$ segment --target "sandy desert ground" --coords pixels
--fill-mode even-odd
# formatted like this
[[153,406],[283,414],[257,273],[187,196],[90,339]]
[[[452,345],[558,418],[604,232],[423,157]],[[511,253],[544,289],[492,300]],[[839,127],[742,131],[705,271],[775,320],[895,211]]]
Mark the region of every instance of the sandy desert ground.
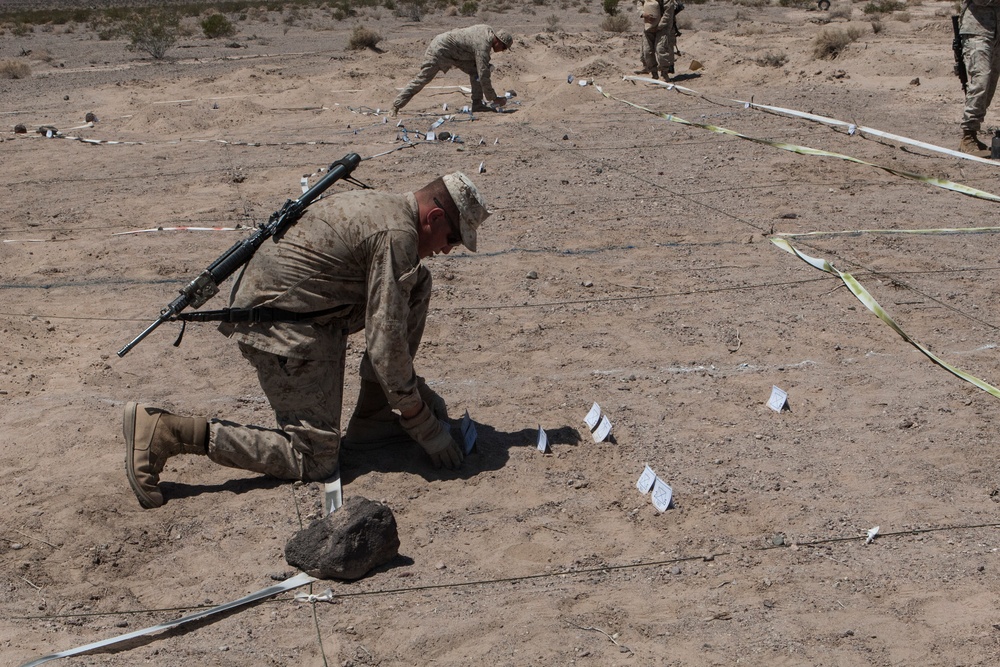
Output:
[[[382,500],[396,513],[402,558],[355,583],[320,582],[311,591],[333,590],[333,601],[301,603],[288,593],[220,619],[62,662],[74,665],[994,665],[1000,662],[1000,484],[996,462],[997,398],[937,366],[864,307],[839,280],[770,243],[776,233],[994,227],[998,204],[856,162],[792,152],[660,118],[618,100],[759,138],[837,152],[877,165],[999,193],[998,167],[747,108],[735,99],[806,111],[952,148],[957,147],[963,94],[952,72],[950,3],[925,1],[883,18],[876,34],[860,2],[830,9],[690,4],[682,15],[680,82],[698,95],[621,79],[638,65],[639,21],[624,35],[600,31],[600,3],[532,4],[465,17],[430,11],[417,23],[371,8],[340,22],[324,11],[255,14],[228,41],[188,35],[159,63],[77,24],[0,35],[0,58],[31,63],[31,78],[0,81],[0,430],[0,662],[11,665],[141,628],[254,592],[293,574],[281,553],[288,537],[321,511],[318,486],[284,483],[188,457],[172,458],[164,474],[165,507],[140,510],[123,474],[122,406],[135,399],[183,412],[269,425],[272,415],[247,363],[211,325],[190,325],[180,348],[171,347],[179,326],[167,323],[121,360],[115,355],[186,283],[246,232],[135,229],[253,226],[299,190],[299,178],[353,151],[367,158],[404,145],[401,130],[382,113],[413,73],[432,35],[481,21],[516,32],[515,48],[494,58],[497,85],[517,92],[515,113],[456,115],[441,126],[464,142],[426,142],[414,133],[466,103],[458,71],[439,78],[400,114],[414,146],[362,162],[354,176],[382,190],[405,192],[456,168],[473,176],[496,212],[480,232],[480,250],[429,259],[436,288],[419,366],[458,417],[467,409],[478,424],[478,446],[459,473],[436,472],[415,446],[343,455],[344,493]],[[998,319],[993,304],[1000,241],[987,230],[973,234],[846,234],[795,238],[798,248],[854,275],[907,333],[945,360],[988,382],[1000,382]],[[674,489],[674,508],[660,513],[635,485],[646,464]],[[834,61],[813,58],[815,36],[832,26],[861,33]],[[596,445],[582,418],[596,400],[613,422],[613,439]],[[380,31],[382,53],[346,49],[355,24]],[[788,391],[789,409],[777,414],[766,405],[773,385]],[[344,410],[349,415],[358,381],[349,371]],[[597,82],[614,100],[566,78],[571,75]],[[540,425],[550,437],[550,454],[534,447]],[[64,138],[39,136],[41,125],[58,127]],[[361,338],[352,343],[350,367],[360,358]]]

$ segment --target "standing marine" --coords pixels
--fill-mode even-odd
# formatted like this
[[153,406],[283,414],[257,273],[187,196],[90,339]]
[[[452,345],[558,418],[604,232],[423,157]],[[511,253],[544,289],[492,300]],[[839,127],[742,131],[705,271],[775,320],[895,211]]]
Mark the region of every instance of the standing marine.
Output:
[[994,95],[1000,70],[1000,34],[997,29],[1000,24],[1000,0],[963,0],[959,23],[959,32],[962,43],[962,53],[968,78],[963,119],[961,125],[963,134],[959,147],[960,151],[982,157],[990,157],[990,149],[977,136]]

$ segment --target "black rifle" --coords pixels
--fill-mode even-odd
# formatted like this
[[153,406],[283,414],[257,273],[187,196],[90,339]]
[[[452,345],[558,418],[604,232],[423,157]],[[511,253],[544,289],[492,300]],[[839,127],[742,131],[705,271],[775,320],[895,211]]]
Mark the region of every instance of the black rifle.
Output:
[[[328,172],[324,177],[295,200],[286,200],[282,208],[272,214],[266,224],[261,224],[253,235],[235,244],[179,292],[181,294],[165,307],[154,322],[117,353],[120,358],[125,355],[155,329],[165,322],[178,319],[178,315],[187,307],[198,308],[219,291],[219,285],[249,261],[265,240],[281,233],[299,219],[307,207],[335,182],[341,179],[349,179],[352,172],[360,164],[361,158],[357,153],[350,153],[330,165]],[[179,336],[174,345],[180,345]]]
[[954,72],[958,77],[961,83],[963,92],[967,92],[968,76],[963,54],[962,42],[959,25],[960,16],[954,15],[951,18],[953,29],[953,41],[952,45],[955,62],[954,68]]

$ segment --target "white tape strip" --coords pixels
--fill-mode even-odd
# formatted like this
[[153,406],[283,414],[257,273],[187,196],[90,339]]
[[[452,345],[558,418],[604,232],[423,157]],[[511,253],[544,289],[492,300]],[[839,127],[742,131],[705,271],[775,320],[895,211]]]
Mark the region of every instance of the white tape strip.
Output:
[[[903,136],[856,124],[797,110],[773,106],[759,104],[749,101],[730,99],[748,109],[758,109],[768,111],[776,114],[800,118],[846,130],[849,135],[855,135],[858,131],[863,135],[869,135],[934,152],[995,166],[1000,166],[1000,161],[983,158],[938,146]],[[695,90],[674,84],[644,77],[624,76],[624,80],[645,82],[697,96],[704,97],[702,93]]]
[[195,621],[288,591],[316,581],[317,579],[305,573],[300,573],[279,584],[268,587],[239,599],[225,604],[168,622],[76,648],[45,656],[24,664],[20,667],[33,667],[56,659],[78,655],[101,648],[121,643],[134,638],[148,635]]
[[243,227],[200,227],[182,226],[180,227],[162,227],[128,231],[122,232],[112,233],[111,236],[126,235],[160,232],[167,231],[242,231],[249,228]]

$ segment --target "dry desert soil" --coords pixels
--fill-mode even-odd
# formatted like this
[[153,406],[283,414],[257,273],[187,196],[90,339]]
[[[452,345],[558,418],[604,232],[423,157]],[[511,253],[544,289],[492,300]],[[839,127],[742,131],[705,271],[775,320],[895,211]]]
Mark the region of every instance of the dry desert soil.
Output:
[[[338,21],[329,8],[234,13],[235,36],[209,40],[191,17],[177,45],[159,62],[81,24],[4,27],[0,59],[30,65],[30,77],[0,81],[0,663],[12,665],[160,623],[243,596],[295,574],[283,557],[285,540],[320,513],[321,489],[220,467],[200,457],[171,458],[163,475],[166,506],[142,511],[123,475],[123,403],[135,399],[184,413],[269,425],[274,418],[249,366],[211,324],[190,325],[180,347],[171,346],[179,325],[166,323],[122,359],[115,355],[201,270],[300,189],[300,179],[352,151],[366,158],[354,176],[379,189],[404,193],[454,169],[471,175],[495,211],[480,233],[479,251],[433,257],[434,295],[418,366],[459,418],[467,409],[479,428],[476,448],[458,473],[435,471],[416,445],[342,456],[344,493],[386,502],[399,522],[401,557],[358,581],[314,583],[333,598],[309,604],[286,593],[218,619],[62,660],[71,665],[1000,665],[1000,528],[996,396],[936,364],[870,311],[838,278],[772,244],[779,233],[856,232],[787,238],[801,251],[853,275],[906,334],[943,360],[987,382],[1000,382],[1000,326],[991,279],[998,271],[998,166],[746,105],[737,99],[807,112],[949,148],[957,147],[963,96],[952,70],[950,2],[915,2],[874,22],[862,4],[835,0],[831,9],[690,2],[681,15],[679,90],[622,79],[638,66],[640,24],[632,8],[627,33],[604,32],[599,1],[530,4],[481,4],[474,17],[431,9],[418,21],[378,7]],[[496,85],[516,92],[511,113],[463,114],[462,73],[442,74],[391,123],[384,112],[436,33],[482,21],[515,33],[514,48],[494,57]],[[660,512],[635,484],[647,464],[673,491],[673,508]],[[817,37],[832,28],[857,37],[832,60],[814,57]],[[596,444],[583,418],[596,401],[614,425],[610,439]],[[357,25],[380,32],[379,51],[346,48]],[[444,116],[443,129],[463,141],[424,141],[422,133]],[[773,385],[788,392],[786,410],[768,408]],[[359,382],[348,372],[344,410],[350,415]],[[782,150],[791,143],[858,159]],[[536,449],[539,426],[549,434],[550,452]],[[971,230],[917,235],[888,230]],[[350,370],[364,346],[352,340]]]

